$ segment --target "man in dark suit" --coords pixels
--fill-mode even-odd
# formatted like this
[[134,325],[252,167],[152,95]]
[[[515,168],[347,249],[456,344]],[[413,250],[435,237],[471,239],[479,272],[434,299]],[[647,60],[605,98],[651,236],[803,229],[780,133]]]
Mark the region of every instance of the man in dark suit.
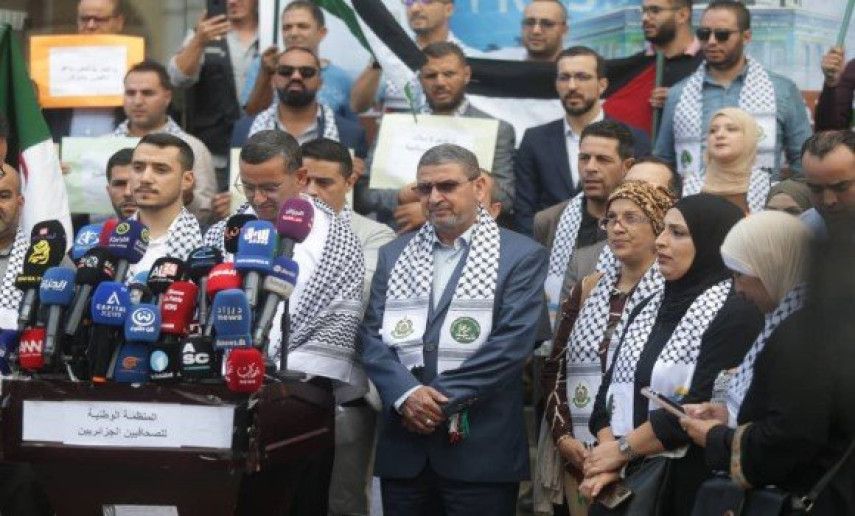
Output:
[[[419,72],[419,80],[427,102],[425,112],[434,115],[491,119],[492,117],[471,105],[466,98],[465,91],[472,74],[463,51],[455,43],[443,41],[429,44],[422,51],[428,59]],[[400,233],[417,229],[426,222],[419,201],[412,191],[410,184],[400,189],[368,189],[369,178],[365,175],[355,189],[357,211],[375,212],[380,222],[393,222]],[[514,197],[513,155],[515,138],[514,128],[508,123],[499,119],[492,167],[489,172],[497,185],[497,196],[494,200],[502,203],[503,209],[499,219],[499,225],[508,225]]]
[[485,185],[474,154],[460,147],[444,143],[425,152],[418,165],[416,191],[429,222],[417,232],[406,234],[381,248],[367,312],[360,332],[365,370],[381,394],[383,409],[374,473],[381,477],[384,515],[514,515],[519,482],[529,476],[528,447],[522,408],[522,368],[533,347],[538,319],[543,308],[542,286],[546,270],[546,251],[528,238],[498,227],[479,203]]
[[[605,60],[589,47],[577,46],[562,51],[557,61],[556,89],[566,113],[564,118],[528,129],[524,135],[514,161],[515,189],[514,217],[518,231],[531,235],[534,213],[570,198],[580,191],[580,177],[578,161],[579,147],[582,130],[589,124],[608,118],[602,108],[600,97],[609,85],[605,73]],[[630,127],[634,141],[634,157],[640,157],[650,153],[650,140],[644,132]]]

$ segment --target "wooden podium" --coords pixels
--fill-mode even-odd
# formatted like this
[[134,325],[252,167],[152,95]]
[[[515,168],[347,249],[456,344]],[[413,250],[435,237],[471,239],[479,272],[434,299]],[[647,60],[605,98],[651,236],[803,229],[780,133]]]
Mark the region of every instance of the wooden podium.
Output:
[[[248,405],[249,396],[230,392],[224,385],[190,384],[132,386],[124,384],[93,385],[62,380],[3,380],[0,409],[0,425],[3,460],[31,463],[57,515],[101,515],[108,506],[165,506],[183,516],[233,514],[241,479],[247,468],[263,467],[267,464],[281,464],[334,445],[332,395],[300,382],[267,385]],[[210,414],[211,428],[204,426]]]

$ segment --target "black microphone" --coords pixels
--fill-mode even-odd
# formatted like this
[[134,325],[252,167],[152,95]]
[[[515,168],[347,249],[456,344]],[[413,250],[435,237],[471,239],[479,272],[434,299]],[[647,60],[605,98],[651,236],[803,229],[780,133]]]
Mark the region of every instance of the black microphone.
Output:
[[93,291],[101,282],[114,280],[115,274],[115,261],[111,253],[103,248],[95,247],[86,252],[79,261],[75,278],[77,289],[66,319],[65,334],[71,336],[76,334],[86,309]]
[[227,220],[223,238],[223,246],[226,253],[236,254],[238,249],[238,243],[240,232],[244,225],[248,222],[253,220],[257,220],[257,216],[250,214],[237,214],[230,217]]
[[187,261],[187,266],[188,276],[198,285],[197,312],[198,315],[196,319],[201,326],[207,321],[208,313],[207,292],[208,276],[214,266],[222,263],[223,259],[222,253],[218,248],[211,246],[202,246],[192,251],[189,255]]
[[32,323],[37,308],[38,296],[38,290],[44,273],[50,268],[60,264],[65,254],[65,236],[61,238],[38,238],[32,241],[26,253],[21,273],[15,278],[15,286],[24,292],[19,309],[18,325],[19,332]]
[[156,259],[152,266],[147,279],[147,285],[154,298],[154,304],[160,306],[161,297],[174,282],[184,279],[186,267],[184,262],[180,259],[167,256]]

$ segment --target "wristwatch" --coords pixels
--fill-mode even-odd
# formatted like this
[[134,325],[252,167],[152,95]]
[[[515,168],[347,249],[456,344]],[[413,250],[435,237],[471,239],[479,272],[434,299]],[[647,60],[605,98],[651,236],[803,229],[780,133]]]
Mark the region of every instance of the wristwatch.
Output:
[[633,450],[628,440],[627,436],[621,436],[618,440],[618,447],[619,451],[628,461],[632,461],[641,455]]

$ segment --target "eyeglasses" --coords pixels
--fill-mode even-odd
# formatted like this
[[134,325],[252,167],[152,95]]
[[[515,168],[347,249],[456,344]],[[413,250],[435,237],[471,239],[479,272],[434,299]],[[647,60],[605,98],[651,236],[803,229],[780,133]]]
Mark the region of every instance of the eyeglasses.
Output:
[[475,179],[468,179],[464,182],[451,180],[432,183],[420,183],[412,187],[414,192],[421,197],[426,197],[430,195],[435,187],[437,191],[440,195],[446,195],[452,193],[460,186],[466,182],[470,182]]
[[234,184],[235,189],[242,194],[248,199],[253,199],[259,190],[265,198],[272,199],[278,196],[282,183],[275,184],[253,185],[247,184],[237,180]]
[[548,30],[565,23],[561,21],[557,21],[549,19],[541,18],[524,18],[522,21],[522,26],[529,28],[533,28],[538,25],[544,29]]
[[94,23],[97,25],[108,23],[108,22],[115,17],[113,15],[101,17],[97,16],[88,16],[82,15],[78,17],[78,23],[82,25],[89,25],[90,23]]
[[660,14],[665,11],[674,11],[680,9],[680,7],[672,7],[650,6],[643,6],[639,8],[642,14],[642,15],[649,14],[654,16],[658,16]]
[[280,76],[288,78],[292,76],[295,71],[299,72],[300,76],[305,79],[313,78],[318,72],[317,68],[309,66],[301,66],[297,67],[288,65],[284,65],[277,67],[276,72]]
[[827,185],[812,183],[806,183],[811,193],[817,195],[821,195],[825,189],[833,193],[838,194],[846,193],[852,186],[855,180],[845,180],[839,182]]
[[695,33],[697,38],[702,42],[708,42],[710,35],[714,35],[716,41],[722,43],[727,41],[732,34],[741,32],[740,30],[722,29],[713,29],[701,27],[697,29]]
[[638,226],[650,222],[649,218],[641,214],[632,212],[629,212],[621,215],[610,214],[600,219],[599,224],[600,229],[605,230],[614,227],[615,224],[619,222],[626,229]]
[[434,3],[449,3],[445,0],[402,0],[403,5],[409,8],[416,4],[420,4],[424,6],[430,5]]

